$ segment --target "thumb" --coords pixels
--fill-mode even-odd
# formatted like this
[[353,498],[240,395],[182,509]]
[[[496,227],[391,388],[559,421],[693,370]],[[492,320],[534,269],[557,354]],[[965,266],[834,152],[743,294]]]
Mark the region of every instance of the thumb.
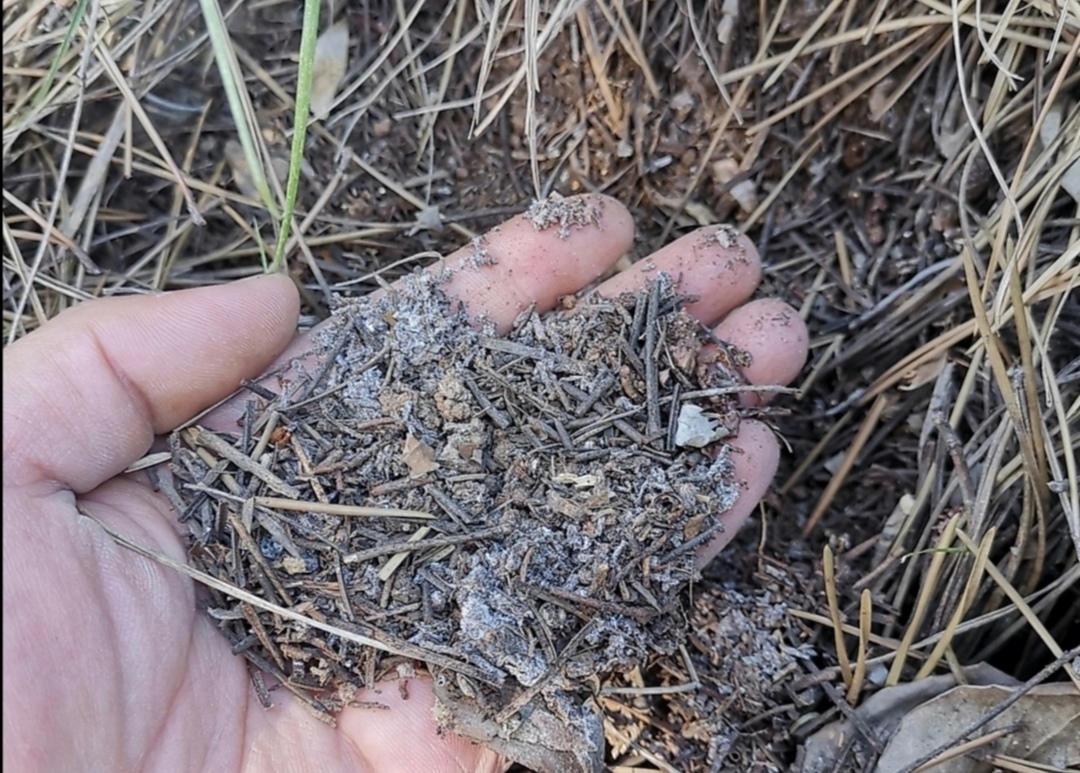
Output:
[[285,276],[259,276],[232,284],[153,295],[95,300],[73,308],[3,351],[3,448],[5,485],[51,484],[84,493],[117,474],[149,449],[155,435],[172,429],[236,389],[244,378],[257,376],[293,338],[300,304],[294,284]]

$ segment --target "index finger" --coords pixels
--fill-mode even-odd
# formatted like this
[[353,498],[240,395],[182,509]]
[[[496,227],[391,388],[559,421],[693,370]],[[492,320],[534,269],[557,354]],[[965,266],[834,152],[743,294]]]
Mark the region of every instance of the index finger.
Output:
[[[463,304],[473,321],[490,320],[500,334],[507,332],[521,312],[534,305],[541,312],[553,308],[563,296],[575,294],[603,274],[632,246],[635,225],[629,212],[619,201],[599,193],[549,199],[514,217],[426,269],[445,277],[441,287],[447,296]],[[299,361],[308,372],[319,369],[319,355],[312,352],[311,331],[294,339],[272,365],[271,370]],[[240,395],[215,411],[207,421],[209,427],[233,431],[248,396]]]

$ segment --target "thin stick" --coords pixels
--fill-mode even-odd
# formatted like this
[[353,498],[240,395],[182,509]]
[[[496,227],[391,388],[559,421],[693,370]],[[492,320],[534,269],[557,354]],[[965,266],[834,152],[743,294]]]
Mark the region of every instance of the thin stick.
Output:
[[105,524],[86,511],[81,505],[77,505],[80,513],[92,520],[119,545],[188,577],[204,585],[255,607],[309,627],[334,635],[351,642],[403,657],[420,659],[430,664],[443,667],[487,684],[497,685],[487,673],[473,666],[419,646],[401,642],[391,644],[299,614],[285,607],[275,604],[190,566],[173,560],[163,554],[134,542]]

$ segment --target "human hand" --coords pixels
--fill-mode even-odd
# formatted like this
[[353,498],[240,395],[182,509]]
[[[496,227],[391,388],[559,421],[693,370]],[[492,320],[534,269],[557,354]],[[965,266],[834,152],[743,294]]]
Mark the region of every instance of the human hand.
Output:
[[[500,770],[504,763],[494,754],[457,737],[437,735],[431,714],[433,698],[427,681],[414,680],[404,701],[395,687],[356,696],[388,705],[386,712],[348,707],[331,729],[279,692],[273,709],[264,711],[252,690],[244,660],[232,655],[228,643],[197,608],[191,580],[116,545],[85,512],[136,542],[183,561],[184,545],[173,511],[140,475],[121,474],[155,439],[231,393],[243,379],[259,375],[278,357],[292,357],[306,349],[304,340],[292,341],[299,304],[292,282],[277,275],[229,285],[160,295],[102,300],[78,306],[4,351],[4,694],[3,760],[16,770],[401,771]],[[759,281],[761,264],[748,240],[729,248],[702,228],[603,283],[598,292],[609,295],[635,289],[661,270],[676,278],[680,292],[701,297],[687,309],[753,358],[744,374],[753,385],[786,384],[802,369],[808,345],[805,327],[792,309],[774,300],[746,302]],[[573,229],[566,240],[516,217],[488,236],[486,248],[498,263],[478,271],[457,271],[444,290],[464,302],[472,315],[485,313],[503,330],[532,302],[543,311],[597,278],[628,249],[634,232],[629,213],[604,197],[600,223]],[[716,554],[752,512],[775,473],[779,450],[772,432],[760,422],[744,421],[732,456],[744,493],[724,518],[727,529],[701,553],[702,563]],[[450,266],[469,252],[447,258]]]

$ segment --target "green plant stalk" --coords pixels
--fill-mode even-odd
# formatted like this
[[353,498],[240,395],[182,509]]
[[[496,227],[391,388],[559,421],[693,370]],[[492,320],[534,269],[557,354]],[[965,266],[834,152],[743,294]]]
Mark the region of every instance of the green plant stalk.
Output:
[[72,17],[67,31],[44,79],[41,83],[32,104],[32,108],[37,108],[43,102],[52,86],[60,66],[72,43],[76,31],[82,20],[88,5],[88,0],[79,0],[72,11]]
[[298,193],[300,175],[304,154],[304,145],[309,118],[314,56],[317,41],[320,12],[320,0],[305,0],[295,105],[294,130],[291,147],[290,162],[283,216],[280,224],[278,242],[270,272],[274,273],[284,270],[285,252]]
[[199,0],[202,14],[206,23],[210,40],[229,106],[246,161],[251,171],[253,183],[272,218],[277,219],[279,215],[266,177],[264,164],[255,144],[252,125],[247,117],[254,113],[243,87],[242,75],[228,36],[225,19],[216,0]]

